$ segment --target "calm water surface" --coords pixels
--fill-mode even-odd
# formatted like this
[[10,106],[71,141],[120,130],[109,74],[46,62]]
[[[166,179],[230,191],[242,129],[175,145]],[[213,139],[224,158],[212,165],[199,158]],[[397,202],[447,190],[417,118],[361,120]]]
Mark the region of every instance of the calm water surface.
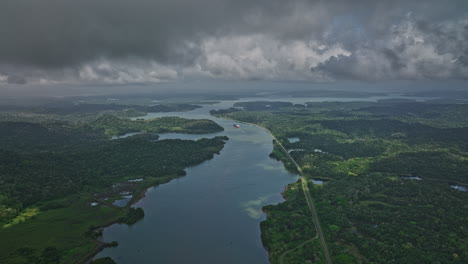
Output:
[[134,205],[145,210],[145,218],[132,226],[116,224],[104,230],[103,241],[119,241],[119,247],[105,249],[97,257],[110,256],[118,263],[268,263],[268,255],[261,243],[259,223],[266,217],[261,210],[261,206],[278,203],[283,200],[280,194],[286,185],[296,180],[297,176],[287,172],[281,163],[268,157],[272,149],[272,138],[265,130],[252,125],[242,124],[240,128],[232,127],[233,121],[211,117],[208,110],[232,106],[224,103],[209,106],[189,112],[148,114],[147,118],[175,115],[188,118],[209,118],[226,128],[223,132],[204,135],[172,134],[161,134],[160,140],[176,138],[187,139],[196,139],[226,134],[230,139],[221,152],[212,159],[197,166],[187,169],[187,175],[162,185],[151,188],[146,192],[146,197]]
[[[208,114],[211,109],[223,109],[231,107],[235,101],[224,101],[214,105],[205,105],[201,108],[188,112],[148,114],[145,118],[151,118],[165,116],[178,116],[188,118],[207,118],[213,120],[225,128],[223,132],[204,135],[170,134],[161,134],[160,140],[176,138],[189,139],[209,138],[219,135],[226,135],[230,138],[221,153],[212,159],[192,168],[187,169],[187,175],[162,185],[151,188],[146,192],[146,197],[133,206],[145,209],[145,218],[131,226],[116,224],[106,228],[102,240],[107,241],[119,241],[119,246],[115,248],[108,248],[98,254],[96,258],[110,256],[118,263],[171,263],[268,263],[268,254],[261,244],[259,223],[266,218],[261,209],[264,205],[277,203],[283,201],[280,194],[286,185],[297,180],[297,176],[286,171],[281,163],[268,157],[272,149],[272,138],[264,129],[243,123],[240,128],[233,128],[233,121],[213,117]],[[275,101],[291,101],[295,103],[301,103],[320,100],[316,98],[272,98],[247,98],[240,101],[270,100]],[[383,97],[355,99],[337,98],[321,98],[320,101],[374,101]]]

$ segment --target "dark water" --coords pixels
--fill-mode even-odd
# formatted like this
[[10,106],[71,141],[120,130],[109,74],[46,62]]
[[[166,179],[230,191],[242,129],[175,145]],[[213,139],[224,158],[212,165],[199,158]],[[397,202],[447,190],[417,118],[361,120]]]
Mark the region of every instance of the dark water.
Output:
[[[224,127],[224,132],[205,135],[162,134],[160,140],[171,138],[194,139],[219,135],[227,135],[230,139],[223,150],[211,160],[188,169],[186,176],[148,190],[145,198],[135,205],[145,209],[145,218],[131,227],[124,225],[114,225],[104,230],[103,241],[119,241],[119,247],[104,250],[97,257],[110,256],[118,263],[268,263],[268,255],[261,243],[259,223],[266,217],[261,210],[261,206],[278,203],[283,200],[280,194],[286,185],[296,180],[297,176],[287,172],[281,163],[268,157],[272,147],[272,138],[266,131],[253,125],[241,124],[241,128],[233,128],[232,121],[210,117],[208,111],[217,106],[205,106],[205,108],[185,113],[177,113],[178,116],[190,118],[211,118]],[[175,115],[176,113],[153,114],[148,117]]]
[[[268,255],[261,242],[259,223],[266,218],[261,209],[264,205],[277,203],[283,201],[280,194],[286,185],[296,180],[297,176],[287,172],[281,163],[268,157],[272,149],[272,138],[263,128],[242,123],[240,128],[233,128],[234,121],[211,117],[208,111],[212,109],[223,109],[231,107],[234,101],[224,101],[218,104],[205,106],[190,112],[150,114],[146,118],[175,115],[187,118],[210,118],[225,128],[224,132],[205,135],[162,134],[160,140],[173,138],[190,139],[220,135],[227,135],[230,139],[221,153],[210,160],[188,169],[186,176],[148,190],[145,198],[135,205],[146,210],[144,219],[132,226],[122,225],[114,225],[104,230],[103,241],[119,241],[119,247],[106,249],[95,257],[111,256],[117,263],[171,263],[268,263]],[[280,101],[292,101],[296,104],[319,99],[293,98]],[[336,98],[337,101],[355,101],[359,99]],[[382,98],[365,98],[361,100],[375,101]],[[260,99],[255,98],[241,101],[252,101]]]
[[123,199],[118,200],[114,201],[114,203],[113,204],[119,207],[125,207],[130,201],[133,196],[131,195],[127,195],[123,196]]

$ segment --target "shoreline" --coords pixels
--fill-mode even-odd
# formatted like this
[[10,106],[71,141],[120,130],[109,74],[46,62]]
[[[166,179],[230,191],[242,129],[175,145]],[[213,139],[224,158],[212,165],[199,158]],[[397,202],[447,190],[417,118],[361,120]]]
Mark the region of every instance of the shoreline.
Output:
[[[135,204],[141,200],[146,197],[146,193],[149,188],[156,187],[162,184],[168,183],[175,179],[186,175],[178,175],[180,176],[170,177],[166,180],[168,181],[163,181],[155,185],[149,186],[143,189],[134,196],[124,208],[132,207]],[[79,263],[89,264],[95,256],[107,247],[104,242],[100,241],[98,236],[95,241],[97,244],[96,246],[86,259],[82,262],[76,262]],[[275,141],[278,141],[271,131],[266,128],[256,124],[236,120],[222,116],[217,118],[223,118],[227,120],[235,121],[243,124],[255,126],[265,131],[270,135],[272,139],[271,143],[274,148]],[[292,182],[285,185],[280,193],[283,200],[277,204],[279,204],[284,202],[288,200],[284,198],[284,194],[287,190],[290,184],[294,184],[296,182]],[[93,231],[106,228],[114,224],[119,224],[118,219],[112,222],[103,226],[97,227]],[[268,212],[264,208],[264,207],[275,204],[269,204],[262,206],[262,213],[264,213],[266,218],[262,222],[267,220],[268,216]],[[262,238],[262,247],[267,251],[270,262],[271,253],[267,249],[264,244]],[[290,173],[300,177],[300,173],[296,172],[290,172]],[[287,170],[288,169],[284,166],[284,162],[281,160],[275,159],[283,163],[283,167]],[[260,230],[260,234],[263,233],[259,224]],[[219,154],[220,153],[214,153]]]
[[[162,177],[156,182],[153,184],[142,188],[138,191],[136,191],[134,195],[130,201],[125,206],[120,208],[120,210],[124,210],[130,208],[134,205],[141,200],[146,197],[146,192],[151,188],[156,187],[160,185],[169,183],[173,180],[182,177],[186,176],[186,172],[184,174]],[[98,240],[103,236],[99,236],[93,241],[96,243],[96,247],[91,251],[85,255],[79,260],[74,263],[79,264],[86,264],[90,263],[96,255],[109,246],[113,242],[109,243]],[[93,228],[93,232],[109,227],[115,224],[127,224],[119,222],[119,218],[107,223],[107,224]],[[223,148],[217,152],[213,153],[211,157],[197,164],[184,168],[184,173],[187,168],[199,165],[214,158],[216,154],[219,155],[224,148],[223,144]],[[127,226],[131,226],[128,223]]]
[[[124,210],[131,207],[135,204],[141,200],[146,197],[146,192],[151,188],[156,187],[160,185],[168,183],[175,179],[185,176],[184,174],[179,176],[168,176],[168,178],[157,184],[142,188],[139,192],[135,194],[133,198],[130,200],[126,206],[119,208],[122,210]],[[104,242],[98,239],[103,236],[100,236],[93,240],[96,244],[93,250],[88,253],[79,260],[74,263],[79,264],[90,264],[93,259],[96,255],[109,246],[113,242],[107,243],[109,242]],[[103,229],[107,228],[115,224],[126,224],[119,222],[119,218],[104,225],[93,228],[93,232]],[[128,223],[127,226],[131,226]]]
[[[246,124],[254,125],[263,129],[270,134],[273,139],[273,148],[275,143],[279,145],[282,150],[286,155],[287,159],[293,163],[297,169],[297,173],[301,182],[302,187],[309,209],[312,214],[313,224],[317,233],[317,235],[320,239],[323,252],[324,251],[326,263],[331,264],[332,262],[331,258],[328,251],[328,247],[326,241],[322,232],[321,227],[312,196],[311,196],[307,186],[308,181],[304,175],[300,167],[283,146],[279,140],[274,136],[270,130],[265,127],[255,124],[241,121],[226,117],[223,116],[223,118]],[[286,169],[284,161],[280,160],[285,168]],[[269,257],[271,252],[268,252]],[[263,239],[262,242],[263,245]]]
[[[147,196],[146,193],[150,188],[156,187],[160,185],[169,183],[173,180],[187,175],[185,170],[191,167],[199,165],[209,160],[213,159],[215,155],[219,155],[224,148],[226,141],[230,139],[226,137],[223,141],[224,141],[222,148],[218,151],[212,153],[211,157],[200,162],[200,163],[185,167],[182,174],[175,174],[161,177],[154,179],[152,183],[150,182],[146,183],[142,183],[143,187],[136,189],[134,194],[130,201],[124,206],[119,208],[119,210],[127,210]],[[114,241],[110,243],[104,242],[99,240],[102,236],[102,235],[95,237],[94,241],[96,245],[93,250],[89,252],[74,263],[78,263],[76,264],[86,263],[86,264],[90,263],[97,254],[114,242],[117,242],[118,247],[118,241]],[[93,232],[100,230],[102,230],[115,224],[125,224],[128,226],[135,224],[136,222],[129,224],[120,222],[120,217],[112,221],[103,225],[95,227],[92,231]],[[112,206],[107,204],[100,200],[95,200],[98,202],[107,206]],[[141,217],[137,222],[142,219]]]
[[[233,119],[228,117],[222,116],[218,116],[212,115],[219,118],[223,118],[229,120],[235,121],[242,124],[252,125],[262,129],[268,133],[272,138],[272,142],[271,143],[273,147],[272,151],[273,151],[275,143],[276,142],[274,141],[279,142],[277,139],[270,130],[265,127],[252,123],[250,123]],[[262,207],[262,211],[265,215],[265,220],[261,221],[259,226],[260,228],[260,240],[261,238],[263,248],[268,252],[268,259],[270,263],[271,261],[271,252],[267,249],[265,244],[262,238],[262,234],[261,223],[268,220],[268,211],[264,209],[267,206],[276,206],[273,204],[268,204],[263,206]],[[287,190],[288,190],[289,186],[290,185],[295,183],[296,182],[292,182],[285,185],[282,192],[280,192],[281,196],[282,197],[284,201],[282,201],[275,205],[286,202],[287,200],[284,195]],[[285,163],[280,159],[276,159],[270,156],[270,158],[280,161],[283,165],[284,169],[290,172],[291,173],[301,177],[301,174],[298,172],[292,172],[288,170],[285,166]]]

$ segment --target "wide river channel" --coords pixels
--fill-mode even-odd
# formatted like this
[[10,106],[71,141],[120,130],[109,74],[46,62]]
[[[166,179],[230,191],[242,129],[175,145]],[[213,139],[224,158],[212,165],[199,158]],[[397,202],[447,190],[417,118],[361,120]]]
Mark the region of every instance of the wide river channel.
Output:
[[[217,263],[248,263],[256,264],[269,263],[268,254],[261,243],[260,222],[266,218],[261,210],[263,206],[283,201],[281,194],[287,184],[296,181],[298,176],[287,172],[282,163],[268,157],[273,148],[272,138],[266,130],[253,125],[241,124],[240,128],[233,128],[234,121],[213,117],[208,112],[213,109],[225,109],[231,107],[235,101],[224,101],[211,105],[205,105],[201,108],[189,112],[161,113],[149,114],[143,118],[152,118],[164,116],[177,116],[193,119],[210,119],[224,127],[225,131],[219,133],[200,135],[176,134],[162,134],[160,140],[177,138],[182,139],[198,139],[204,137],[211,138],[218,135],[228,135],[229,140],[219,155],[199,165],[186,169],[187,175],[147,190],[145,197],[133,206],[144,208],[145,218],[133,225],[115,224],[105,229],[102,240],[107,242],[118,241],[118,247],[104,249],[95,258],[110,256],[119,264],[136,263],[140,264]],[[272,101],[291,101],[295,103],[301,103],[309,101],[374,101],[381,98],[326,98],[276,99]],[[240,101],[266,100],[264,98],[240,99]]]

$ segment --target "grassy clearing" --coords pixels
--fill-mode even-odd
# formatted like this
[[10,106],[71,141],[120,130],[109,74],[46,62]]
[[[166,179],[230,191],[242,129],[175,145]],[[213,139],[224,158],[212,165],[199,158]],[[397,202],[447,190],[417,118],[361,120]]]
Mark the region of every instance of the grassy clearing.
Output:
[[3,225],[3,228],[8,228],[14,225],[16,225],[26,221],[31,218],[32,218],[38,214],[39,212],[39,208],[35,207],[31,207],[33,208],[28,208],[24,210],[21,214],[14,218],[10,223]]
[[[90,207],[88,198],[83,198],[73,203],[70,207],[41,211],[36,209],[26,210],[24,211],[35,212],[33,216],[15,224],[0,229],[0,256],[5,256],[0,261],[1,263],[10,264],[30,263],[31,256],[38,258],[43,248],[54,247],[61,253],[62,257],[60,263],[69,263],[86,253],[95,247],[96,243],[94,239],[85,235],[89,228],[108,224],[112,222],[123,215],[124,211],[118,209],[105,206]],[[29,255],[24,253],[26,250],[32,253]]]

